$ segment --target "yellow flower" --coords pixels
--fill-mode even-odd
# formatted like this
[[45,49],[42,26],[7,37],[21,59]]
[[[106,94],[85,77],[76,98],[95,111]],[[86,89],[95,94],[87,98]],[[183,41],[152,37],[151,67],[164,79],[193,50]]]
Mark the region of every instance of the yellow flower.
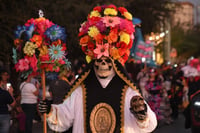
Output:
[[117,16],[118,13],[115,9],[111,8],[106,8],[104,11],[104,15],[106,15]]
[[121,32],[120,35],[120,41],[123,42],[124,42],[128,45],[130,41],[130,35],[124,32]]
[[91,58],[90,56],[86,55],[86,59],[87,63],[90,63],[92,59]]
[[90,18],[93,17],[101,17],[101,14],[97,11],[92,11],[90,14]]
[[40,54],[39,56],[47,55],[48,53],[48,49],[46,45],[42,45],[42,46],[43,47],[39,48]]
[[132,16],[131,13],[127,12],[124,12],[124,17],[129,20],[132,20]]
[[110,53],[111,57],[115,60],[119,59],[121,57],[119,53],[118,49],[113,47],[113,48],[110,49]]
[[93,26],[89,28],[88,35],[92,37],[94,37],[98,35],[99,33],[99,31],[97,27]]
[[34,54],[35,54],[35,50],[37,47],[37,45],[31,42],[26,42],[25,46],[24,46],[23,50],[26,55],[31,56]]

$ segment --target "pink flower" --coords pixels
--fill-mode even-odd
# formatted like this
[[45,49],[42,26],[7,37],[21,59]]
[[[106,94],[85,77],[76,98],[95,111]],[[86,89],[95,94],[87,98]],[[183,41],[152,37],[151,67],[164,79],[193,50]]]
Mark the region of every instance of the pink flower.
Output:
[[106,27],[115,27],[115,26],[120,24],[120,19],[117,17],[116,17],[107,16],[103,17],[103,23],[105,23]]
[[129,34],[131,34],[135,32],[135,28],[132,23],[132,21],[129,21],[125,19],[120,19],[120,30],[127,32]]
[[15,66],[17,72],[20,71],[25,71],[29,69],[29,60],[25,58],[26,59],[20,59],[19,61]]
[[109,50],[108,52],[109,44],[107,43],[105,44],[97,44],[97,47],[98,48],[94,49],[94,53],[97,54],[97,59],[101,58],[103,56],[109,57]]
[[79,35],[77,36],[81,36],[87,33],[88,31],[88,27],[89,29],[90,25],[88,21],[86,22],[82,24],[81,23],[81,28],[79,30]]

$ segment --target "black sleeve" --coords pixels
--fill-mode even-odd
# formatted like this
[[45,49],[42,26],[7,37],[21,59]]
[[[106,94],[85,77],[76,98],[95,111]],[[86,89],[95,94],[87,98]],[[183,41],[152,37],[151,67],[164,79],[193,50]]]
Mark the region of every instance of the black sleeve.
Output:
[[12,104],[14,100],[13,99],[13,98],[7,90],[5,93],[5,95],[7,104]]

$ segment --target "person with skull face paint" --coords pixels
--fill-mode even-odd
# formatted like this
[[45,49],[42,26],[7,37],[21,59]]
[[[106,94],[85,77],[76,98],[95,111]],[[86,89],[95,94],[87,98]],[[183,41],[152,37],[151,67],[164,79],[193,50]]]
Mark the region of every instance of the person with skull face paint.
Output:
[[84,71],[74,83],[69,93],[67,94],[63,103],[58,105],[49,105],[45,103],[45,101],[40,102],[39,109],[41,113],[48,113],[47,121],[51,129],[58,131],[64,131],[73,125],[73,133],[107,132],[110,133],[140,133],[151,132],[156,128],[157,124],[156,116],[134,85],[128,75],[123,66],[128,58],[134,37],[133,34],[135,29],[132,23],[132,15],[123,7],[118,8],[113,5],[96,6],[88,16],[88,20],[81,25],[79,36],[80,38],[80,44],[84,53],[86,54],[86,59],[89,63],[86,67]]

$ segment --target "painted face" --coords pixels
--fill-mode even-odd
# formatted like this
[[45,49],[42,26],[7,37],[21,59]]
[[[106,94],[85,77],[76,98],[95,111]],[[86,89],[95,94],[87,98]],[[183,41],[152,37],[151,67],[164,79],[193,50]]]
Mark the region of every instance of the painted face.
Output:
[[114,73],[114,71],[112,61],[110,58],[106,57],[105,58],[104,56],[100,58],[95,60],[94,67],[95,72],[99,78],[106,78],[112,74]]

